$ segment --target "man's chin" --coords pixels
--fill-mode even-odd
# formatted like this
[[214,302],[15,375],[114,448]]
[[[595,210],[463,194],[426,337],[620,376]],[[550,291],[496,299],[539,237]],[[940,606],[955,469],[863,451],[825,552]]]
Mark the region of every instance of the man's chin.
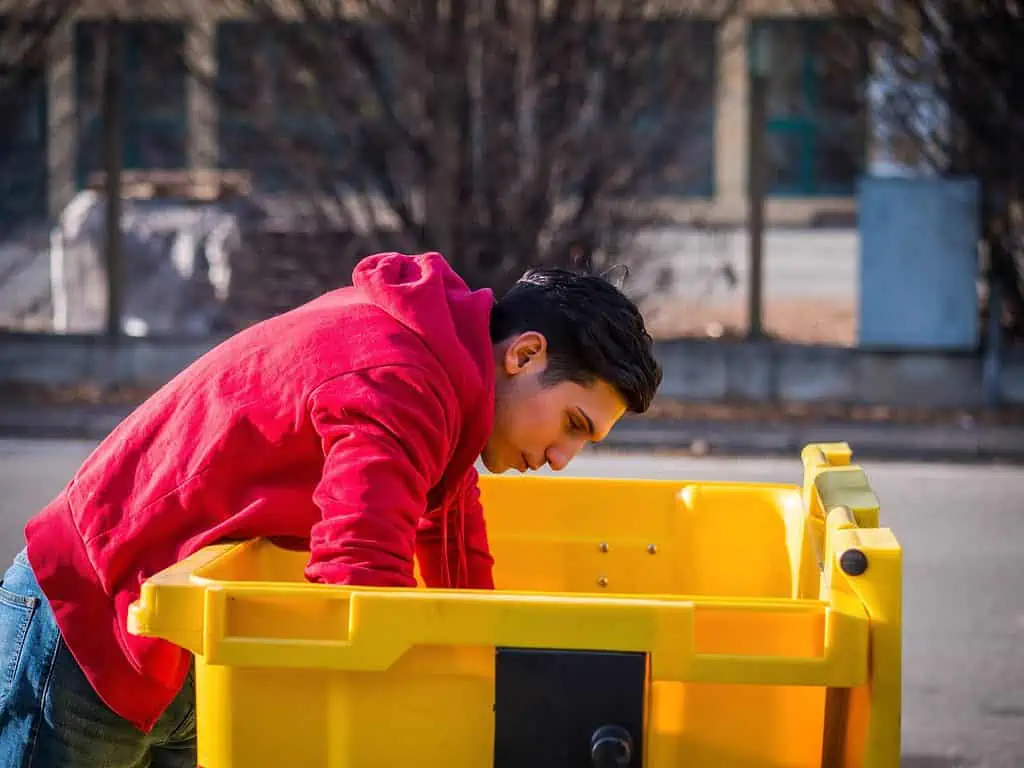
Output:
[[494,456],[485,453],[481,455],[481,461],[490,474],[502,474],[508,472],[512,467],[506,462],[504,462]]
[[482,463],[489,473],[494,474],[499,474],[506,470],[501,468],[500,464],[496,462],[494,457],[489,455],[485,452],[480,457]]

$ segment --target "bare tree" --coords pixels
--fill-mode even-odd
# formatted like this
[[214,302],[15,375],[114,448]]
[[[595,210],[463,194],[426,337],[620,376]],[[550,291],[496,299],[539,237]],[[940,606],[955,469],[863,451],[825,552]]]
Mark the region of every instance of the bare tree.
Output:
[[219,24],[217,93],[221,164],[252,169],[258,185],[286,190],[307,227],[359,234],[333,246],[335,260],[346,265],[369,249],[440,249],[473,284],[503,288],[528,265],[577,263],[597,267],[622,259],[626,237],[644,223],[636,203],[658,195],[697,191],[710,179],[713,144],[711,116],[715,91],[716,25],[732,13],[733,3],[710,0],[668,5],[648,0],[450,0],[352,0],[348,2],[244,0],[250,19]]
[[[242,324],[277,311],[346,280],[356,259],[375,249],[441,250],[472,284],[504,288],[530,264],[573,264],[600,269],[632,260],[632,235],[658,219],[649,203],[662,196],[702,195],[710,192],[714,151],[713,122],[720,24],[732,14],[739,0],[692,0],[687,3],[629,0],[238,0],[195,4],[148,2],[144,13],[120,2],[93,5],[74,25],[74,102],[75,178],[79,186],[115,168],[132,171],[194,167],[189,99],[200,89],[214,106],[218,166],[248,172],[262,216],[232,266],[232,297]],[[6,0],[40,32],[35,44],[19,30],[20,53],[4,48],[6,78],[45,72],[46,40],[78,6],[70,0]],[[189,50],[186,27],[198,23],[211,32],[213,67]],[[116,258],[108,293],[118,299]],[[145,62],[132,60],[127,51],[144,51]],[[120,96],[107,99],[113,83]]]
[[996,291],[1005,298],[1003,320],[1017,339],[1024,338],[1024,63],[1024,2],[1013,0],[837,0],[842,13],[859,21],[861,32],[874,46],[876,70],[873,92],[875,119],[897,162],[918,172],[940,175],[973,175],[980,181],[982,192],[982,247],[990,296]]

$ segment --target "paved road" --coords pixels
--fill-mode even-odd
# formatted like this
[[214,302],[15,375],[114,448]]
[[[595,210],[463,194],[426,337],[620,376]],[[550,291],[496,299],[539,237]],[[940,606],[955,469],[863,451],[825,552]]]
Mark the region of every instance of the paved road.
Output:
[[[1024,474],[1019,468],[865,463],[865,468],[882,502],[884,522],[895,530],[905,549],[904,766],[911,768],[951,768],[963,766],[1014,768],[1024,765],[1024,505]],[[0,441],[0,557],[8,561],[20,545],[20,532],[24,519],[56,492],[91,447],[90,443]],[[663,478],[799,481],[799,461],[692,459],[598,454],[579,458],[570,473],[600,476],[630,475]]]

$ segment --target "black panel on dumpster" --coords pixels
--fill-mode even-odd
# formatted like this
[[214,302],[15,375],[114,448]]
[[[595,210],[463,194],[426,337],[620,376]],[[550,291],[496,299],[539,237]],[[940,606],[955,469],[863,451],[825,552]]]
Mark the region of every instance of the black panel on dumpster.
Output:
[[647,665],[646,655],[641,653],[572,651],[500,648],[496,652],[494,717],[495,721],[493,768],[637,768],[642,765],[643,720]]

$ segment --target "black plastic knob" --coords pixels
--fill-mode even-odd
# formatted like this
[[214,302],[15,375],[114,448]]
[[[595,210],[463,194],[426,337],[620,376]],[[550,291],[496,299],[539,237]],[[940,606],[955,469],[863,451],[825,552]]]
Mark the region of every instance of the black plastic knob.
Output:
[[856,549],[848,549],[840,556],[840,566],[845,573],[851,576],[859,576],[867,571],[869,564],[868,558],[863,551]]
[[633,749],[633,741],[630,732],[624,728],[614,725],[606,725],[597,729],[592,736],[591,743],[591,754],[593,766],[597,768],[627,768],[631,765]]

